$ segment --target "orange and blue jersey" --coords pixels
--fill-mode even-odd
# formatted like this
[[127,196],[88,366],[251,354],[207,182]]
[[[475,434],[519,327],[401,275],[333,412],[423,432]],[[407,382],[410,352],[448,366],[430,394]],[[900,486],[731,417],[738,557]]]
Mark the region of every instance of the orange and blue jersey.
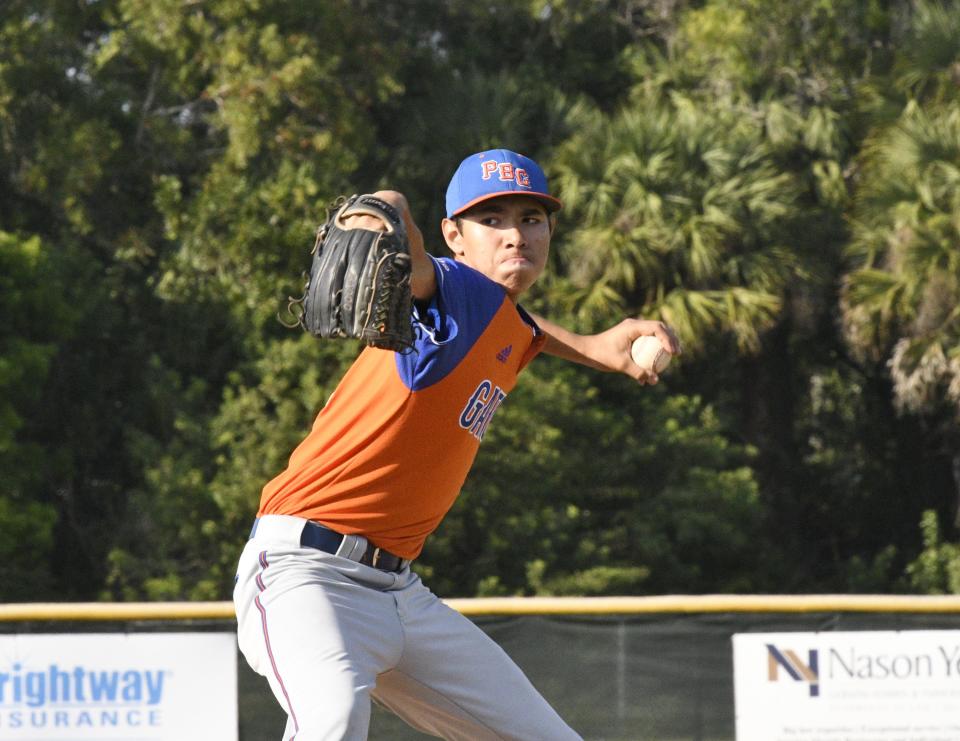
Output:
[[340,533],[365,535],[373,544],[409,560],[415,558],[458,496],[491,419],[516,382],[517,375],[542,348],[545,338],[524,310],[511,301],[501,286],[468,266],[446,258],[433,258],[438,290],[426,309],[413,311],[417,335],[414,351],[399,353],[368,347],[359,355],[317,417],[310,433],[292,453],[287,469],[264,486],[258,515],[275,514],[293,515],[316,521]]

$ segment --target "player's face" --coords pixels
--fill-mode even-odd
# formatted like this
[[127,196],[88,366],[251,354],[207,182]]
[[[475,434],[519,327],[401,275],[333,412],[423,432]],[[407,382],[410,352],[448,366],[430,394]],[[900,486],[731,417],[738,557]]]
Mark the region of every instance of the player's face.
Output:
[[544,269],[549,251],[551,228],[549,217],[544,207],[535,199],[524,196],[500,196],[481,203],[463,214],[458,226],[455,220],[444,219],[442,229],[448,245],[458,260],[482,273],[504,287],[508,294],[514,301],[536,281]]

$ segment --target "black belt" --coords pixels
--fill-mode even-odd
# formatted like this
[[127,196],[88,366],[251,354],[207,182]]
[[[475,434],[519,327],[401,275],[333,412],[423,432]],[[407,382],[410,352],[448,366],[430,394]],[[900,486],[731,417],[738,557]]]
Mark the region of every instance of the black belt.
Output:
[[[336,555],[345,536],[320,524],[310,521],[306,521],[300,537],[300,546],[313,548]],[[405,564],[403,559],[368,542],[366,550],[359,559],[352,559],[364,565],[370,566],[388,572],[400,572]],[[255,520],[251,537],[256,531],[257,524]]]

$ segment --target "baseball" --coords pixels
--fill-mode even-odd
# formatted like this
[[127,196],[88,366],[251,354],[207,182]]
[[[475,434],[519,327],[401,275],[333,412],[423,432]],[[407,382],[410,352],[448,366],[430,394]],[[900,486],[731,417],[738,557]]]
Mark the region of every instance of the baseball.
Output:
[[659,375],[670,364],[671,356],[663,347],[659,339],[653,336],[641,336],[634,341],[631,348],[632,359],[640,367],[650,370]]

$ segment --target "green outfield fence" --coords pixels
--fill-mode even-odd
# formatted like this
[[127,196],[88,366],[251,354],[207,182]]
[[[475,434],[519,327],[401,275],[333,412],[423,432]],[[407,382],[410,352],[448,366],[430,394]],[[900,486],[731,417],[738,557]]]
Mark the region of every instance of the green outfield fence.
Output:
[[[643,597],[450,599],[446,602],[472,619],[512,656],[553,705],[588,741],[732,741],[734,737],[733,673],[731,636],[747,632],[960,629],[960,596],[827,595],[773,596],[708,595]],[[0,605],[0,633],[232,631],[235,627],[231,602],[195,603],[69,603]],[[253,674],[239,659],[239,738],[243,741],[272,741],[280,738],[285,720],[263,679]],[[370,737],[374,741],[403,741],[425,738],[382,710],[375,711]]]

